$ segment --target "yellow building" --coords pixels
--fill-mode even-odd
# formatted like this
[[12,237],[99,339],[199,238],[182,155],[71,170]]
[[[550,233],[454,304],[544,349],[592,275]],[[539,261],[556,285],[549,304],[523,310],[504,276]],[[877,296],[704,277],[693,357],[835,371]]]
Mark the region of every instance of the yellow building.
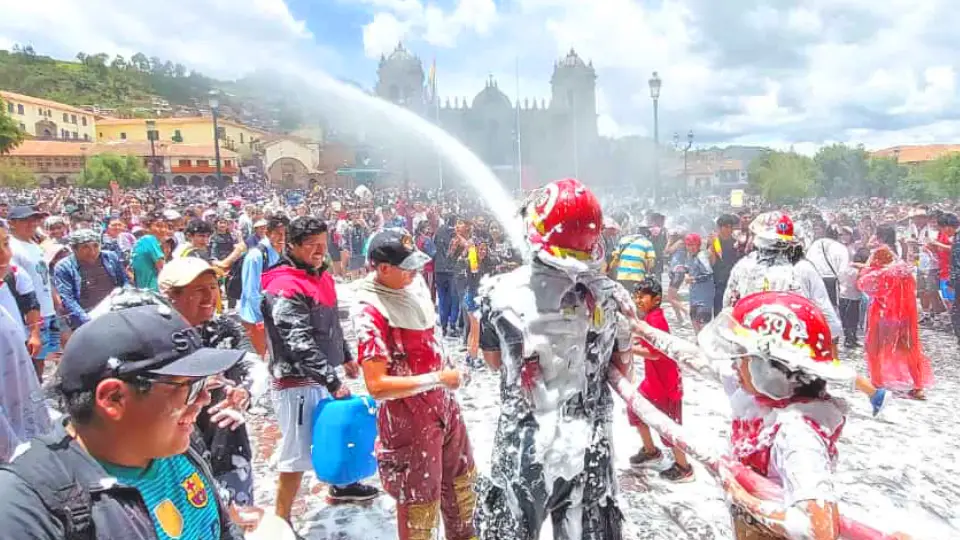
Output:
[[[213,117],[205,116],[192,117],[160,118],[148,120],[155,123],[158,141],[210,145],[214,145]],[[245,158],[262,150],[260,144],[268,133],[230,120],[218,118],[218,124],[220,131],[220,148],[236,152]],[[124,141],[135,142],[148,141],[147,130],[147,119],[126,119],[102,118],[97,121],[96,141],[109,142]]]
[[21,130],[37,139],[50,140],[54,139],[69,140],[92,141],[96,139],[95,117],[89,112],[79,108],[48,100],[6,91],[0,90],[0,101],[2,101],[8,115],[18,123]]

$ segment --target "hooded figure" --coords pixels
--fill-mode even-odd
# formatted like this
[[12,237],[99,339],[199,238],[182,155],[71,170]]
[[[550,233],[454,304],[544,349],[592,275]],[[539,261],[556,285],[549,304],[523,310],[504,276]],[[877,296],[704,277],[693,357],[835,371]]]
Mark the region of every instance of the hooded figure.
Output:
[[601,234],[603,222],[599,203],[593,194],[576,180],[568,179],[547,184],[524,208],[529,243],[535,252],[532,261],[511,272],[490,279],[481,286],[481,348],[488,365],[500,371],[501,413],[499,418],[490,477],[479,480],[476,519],[479,539],[537,540],[544,520],[552,518],[555,539],[620,540],[622,516],[616,504],[616,480],[612,462],[611,431],[613,398],[605,379],[610,363],[630,356],[631,338],[629,325],[621,312],[632,310],[629,296],[623,287],[598,271],[603,257]]

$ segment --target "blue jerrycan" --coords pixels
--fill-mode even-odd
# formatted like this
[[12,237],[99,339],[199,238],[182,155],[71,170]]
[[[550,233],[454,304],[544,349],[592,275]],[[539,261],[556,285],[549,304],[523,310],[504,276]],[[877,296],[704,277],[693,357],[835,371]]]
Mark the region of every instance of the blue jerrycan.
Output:
[[374,446],[377,435],[376,415],[377,405],[374,399],[368,396],[353,396],[343,400],[326,399],[320,402],[314,412],[311,457],[317,478],[322,482],[340,486],[354,483],[371,476],[377,471],[377,462],[374,452]]

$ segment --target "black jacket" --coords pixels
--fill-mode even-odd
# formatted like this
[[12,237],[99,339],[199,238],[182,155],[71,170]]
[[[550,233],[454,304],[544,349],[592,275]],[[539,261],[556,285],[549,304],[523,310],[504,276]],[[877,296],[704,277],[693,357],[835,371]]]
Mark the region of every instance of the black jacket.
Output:
[[335,284],[331,275],[324,269],[318,270],[306,267],[287,256],[264,274],[261,281],[263,289],[262,311],[270,352],[269,368],[274,379],[293,378],[308,378],[324,386],[332,394],[342,385],[334,369],[352,358],[340,324]]
[[436,253],[434,257],[434,273],[452,273],[456,271],[456,260],[452,258],[447,254],[454,235],[453,229],[449,225],[443,224],[439,226],[434,238],[434,242],[436,247]]
[[[6,540],[72,540],[82,538],[102,540],[154,540],[158,537],[149,512],[138,489],[120,484],[68,434],[62,422],[49,434],[31,441],[29,449],[10,463],[0,466],[0,520],[4,530],[2,537]],[[221,540],[243,540],[243,535],[233,523],[216,489],[212,489],[220,516]],[[205,478],[209,487],[216,486],[213,475],[199,448],[192,445],[185,454]],[[47,507],[60,509],[69,508],[70,512],[53,512]]]

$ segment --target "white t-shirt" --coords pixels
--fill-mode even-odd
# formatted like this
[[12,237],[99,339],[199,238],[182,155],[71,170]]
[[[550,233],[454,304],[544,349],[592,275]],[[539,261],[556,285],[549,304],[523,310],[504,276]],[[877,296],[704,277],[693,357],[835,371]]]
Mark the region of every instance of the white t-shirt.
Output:
[[34,366],[21,335],[20,324],[4,309],[0,307],[0,462],[8,462],[18,445],[51,430],[52,422],[39,385]]
[[[5,280],[0,280],[0,307],[4,308],[15,320],[21,321],[21,329],[23,333],[23,341],[25,342],[29,334],[23,319],[24,314],[19,311],[19,307],[13,293],[7,285]],[[11,267],[9,271],[13,273],[17,292],[22,295],[33,293],[34,289],[32,281],[27,272],[18,268]]]
[[43,255],[43,249],[36,243],[23,242],[11,236],[10,245],[13,253],[12,262],[21,269],[27,272],[32,281],[40,307],[40,313],[42,317],[54,316],[56,313],[52,297],[52,288],[50,271]]

